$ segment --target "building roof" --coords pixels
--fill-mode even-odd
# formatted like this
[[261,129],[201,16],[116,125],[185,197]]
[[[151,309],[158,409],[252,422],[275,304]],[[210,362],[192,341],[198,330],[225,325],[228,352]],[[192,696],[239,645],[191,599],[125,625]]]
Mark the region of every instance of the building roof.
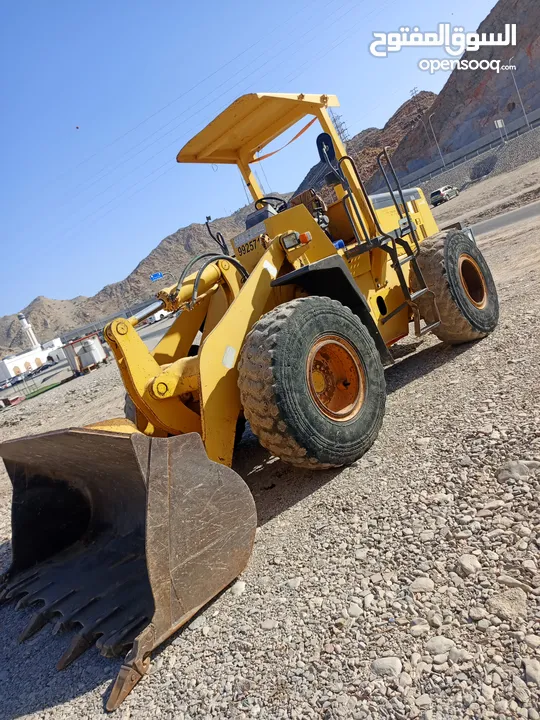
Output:
[[34,357],[42,355],[48,351],[42,349],[41,347],[23,351],[20,353],[4,357],[0,362],[9,361],[24,361],[25,358]]

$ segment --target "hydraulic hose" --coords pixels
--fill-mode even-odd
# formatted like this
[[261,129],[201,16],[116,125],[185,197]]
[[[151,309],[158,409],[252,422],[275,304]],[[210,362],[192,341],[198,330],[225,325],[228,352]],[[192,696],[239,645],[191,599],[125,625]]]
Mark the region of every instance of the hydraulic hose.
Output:
[[206,258],[223,257],[217,253],[213,252],[207,252],[198,255],[190,260],[183,269],[173,294],[175,298],[178,294],[179,290],[186,278],[189,272],[193,266],[195,264],[200,260]]
[[207,258],[198,270],[194,284],[192,296],[189,306],[191,308],[193,307],[197,299],[199,286],[202,274],[206,267],[216,261],[221,259],[226,260],[232,264],[240,273],[244,281],[249,277],[248,272],[236,258],[226,255],[215,255],[211,258]]

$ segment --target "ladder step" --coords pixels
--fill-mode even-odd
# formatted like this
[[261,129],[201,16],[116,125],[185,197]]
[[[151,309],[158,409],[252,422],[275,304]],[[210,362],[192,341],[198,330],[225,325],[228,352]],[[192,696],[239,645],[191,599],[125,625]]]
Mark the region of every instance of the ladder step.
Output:
[[406,301],[402,303],[387,315],[383,317],[382,322],[382,324],[384,324],[390,320],[403,310],[405,308],[409,306],[409,303]]
[[414,250],[415,249],[410,248],[411,252],[411,255],[407,254],[399,259],[399,263],[400,265],[404,265],[412,261],[413,260],[415,260],[419,253]]
[[422,296],[425,294],[430,292],[429,288],[426,287],[424,288],[411,294],[410,299],[413,301]]
[[420,334],[421,336],[426,334],[431,331],[435,328],[439,326],[442,322],[440,320],[428,325],[427,325],[422,328],[421,327]]
[[400,258],[399,263],[402,266],[408,263],[413,259],[414,255],[405,255],[404,257]]

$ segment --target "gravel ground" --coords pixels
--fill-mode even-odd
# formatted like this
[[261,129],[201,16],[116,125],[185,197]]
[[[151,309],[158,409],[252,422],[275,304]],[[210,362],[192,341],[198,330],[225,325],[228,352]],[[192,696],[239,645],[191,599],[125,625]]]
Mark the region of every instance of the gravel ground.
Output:
[[[494,335],[478,343],[451,349],[430,336],[420,344],[412,338],[400,344],[400,362],[387,371],[388,405],[382,432],[372,449],[352,467],[320,473],[292,469],[264,452],[247,431],[234,466],[249,483],[256,500],[260,525],[252,561],[242,577],[154,655],[151,675],[140,683],[117,712],[119,719],[156,717],[172,720],[194,718],[540,718],[540,572],[538,568],[540,519],[540,249],[537,225],[524,223],[512,230],[479,239],[494,272],[501,299],[501,322]],[[99,718],[120,662],[101,658],[94,649],[62,673],[53,668],[69,641],[69,634],[53,636],[47,628],[22,646],[15,641],[31,613],[1,606],[0,682],[2,689],[1,718]],[[0,415],[1,438],[90,422],[121,413],[123,393],[115,367],[109,366]],[[7,565],[9,553],[9,486],[5,473],[0,475],[1,564]]]

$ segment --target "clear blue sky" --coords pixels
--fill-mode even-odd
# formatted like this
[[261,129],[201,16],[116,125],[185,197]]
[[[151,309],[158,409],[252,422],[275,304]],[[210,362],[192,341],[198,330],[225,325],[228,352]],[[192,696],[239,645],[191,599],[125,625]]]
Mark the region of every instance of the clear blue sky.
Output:
[[[0,38],[2,112],[0,117],[2,142],[0,266],[0,315],[16,312],[38,295],[61,299],[93,294],[106,284],[124,278],[162,238],[187,224],[225,215],[246,203],[244,191],[236,168],[178,165],[174,157],[184,143],[236,97],[249,91],[337,93],[342,104],[341,112],[352,135],[368,126],[381,126],[408,96],[412,87],[439,91],[447,77],[443,72],[431,77],[415,67],[426,51],[405,50],[387,59],[372,58],[367,51],[374,31],[395,31],[403,24],[429,30],[445,20],[474,31],[496,0],[455,0],[443,4],[427,0],[284,0],[258,4],[245,0],[196,2],[135,0],[28,0],[3,4]],[[266,190],[291,191],[316,159],[314,127],[301,140],[264,164],[266,176],[261,177]]]

